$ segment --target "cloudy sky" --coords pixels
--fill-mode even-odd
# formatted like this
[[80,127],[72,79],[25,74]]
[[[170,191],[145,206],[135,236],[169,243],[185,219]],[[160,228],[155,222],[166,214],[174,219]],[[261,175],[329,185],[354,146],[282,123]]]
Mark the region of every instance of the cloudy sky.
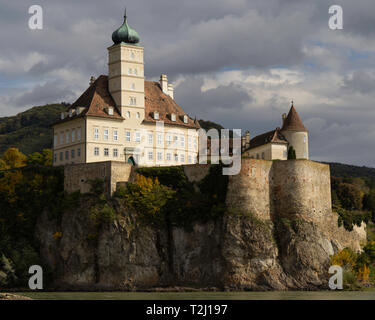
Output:
[[[295,106],[309,131],[311,159],[375,166],[375,0],[337,0],[330,2],[323,0],[133,0],[126,1],[63,0],[1,0],[0,7],[0,116],[14,115],[32,106],[64,101],[72,102],[87,88],[90,75],[107,74],[107,47],[112,44],[111,33],[122,24],[123,8],[127,6],[129,24],[137,30],[145,50],[145,75],[148,80],[157,80],[161,73],[166,73],[175,84],[175,99],[190,116],[217,122],[228,128],[249,129],[253,136],[281,125],[281,114],[289,110],[291,100],[295,101]],[[328,10],[331,4],[342,5],[344,30],[331,30],[328,26],[329,15]],[[43,30],[29,30],[29,7],[34,4],[42,5],[44,15]]]

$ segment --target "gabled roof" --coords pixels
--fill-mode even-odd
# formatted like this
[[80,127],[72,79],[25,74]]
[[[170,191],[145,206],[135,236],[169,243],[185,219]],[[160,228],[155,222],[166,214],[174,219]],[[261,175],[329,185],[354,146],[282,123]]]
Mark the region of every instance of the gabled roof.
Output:
[[250,146],[247,150],[251,149],[270,143],[279,143],[286,144],[287,142],[286,138],[281,133],[279,128],[275,128],[277,129],[262,134],[255,137],[250,140]]
[[[177,125],[182,126],[189,127],[197,129],[200,128],[199,122],[188,117],[188,123],[184,123],[183,118],[186,114],[182,108],[168,95],[163,92],[159,83],[151,81],[145,81],[145,122],[149,122],[164,121],[165,124]],[[159,114],[159,120],[154,120],[154,113],[157,111]],[[171,121],[171,115],[172,113],[176,114],[176,121]]]
[[281,131],[287,130],[290,131],[303,131],[307,132],[308,131],[303,124],[298,114],[293,105],[292,105],[290,110],[285,120],[281,129]]

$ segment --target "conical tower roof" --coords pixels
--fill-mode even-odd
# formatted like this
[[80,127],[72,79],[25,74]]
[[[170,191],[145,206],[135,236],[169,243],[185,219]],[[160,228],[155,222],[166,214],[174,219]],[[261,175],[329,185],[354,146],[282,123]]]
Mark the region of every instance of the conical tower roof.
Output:
[[301,120],[293,104],[292,105],[288,114],[284,121],[281,131],[303,131],[307,132],[308,131]]

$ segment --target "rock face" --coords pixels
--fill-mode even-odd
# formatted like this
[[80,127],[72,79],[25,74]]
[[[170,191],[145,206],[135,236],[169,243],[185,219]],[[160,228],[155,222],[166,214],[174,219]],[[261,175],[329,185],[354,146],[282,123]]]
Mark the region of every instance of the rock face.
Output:
[[0,300],[32,300],[31,298],[23,296],[13,294],[5,293],[0,293]]
[[[84,289],[139,290],[165,286],[213,287],[230,290],[300,290],[327,289],[330,263],[329,256],[347,246],[359,251],[361,242],[366,238],[365,224],[349,232],[337,225],[337,215],[330,210],[329,172],[325,166],[307,161],[277,164],[252,160],[243,163],[241,174],[229,178],[227,201],[228,211],[218,220],[205,223],[196,223],[190,232],[181,228],[171,227],[167,230],[157,230],[139,223],[137,213],[129,210],[119,201],[113,200],[118,217],[115,221],[98,227],[91,222],[87,209],[90,205],[89,201],[82,201],[81,206],[70,212],[64,213],[60,222],[49,219],[45,212],[39,220],[36,234],[40,242],[42,258],[51,270],[55,288]],[[285,171],[281,174],[274,172],[275,164]],[[190,172],[189,176],[197,180],[198,174]],[[61,237],[54,237],[55,232],[61,232]],[[200,170],[199,178],[205,176]]]
[[[219,221],[202,224],[195,224],[191,232],[178,228],[172,228],[172,240],[169,244],[166,230],[155,230],[137,223],[137,214],[119,207],[122,216],[111,224],[101,227],[98,233],[81,207],[64,215],[60,225],[52,222],[44,214],[39,223],[37,232],[42,248],[42,257],[52,271],[55,288],[95,290],[99,289],[124,290],[148,289],[153,287],[168,286],[214,287],[231,290],[251,290],[326,289],[328,281],[329,255],[346,246],[357,247],[363,237],[364,227],[356,228],[351,232],[337,227],[337,217],[332,213],[330,228],[321,228],[311,221],[285,219],[275,222],[265,222],[253,216],[227,214]],[[55,239],[53,236],[57,229],[62,233],[61,239]],[[329,233],[331,228],[335,233]]]

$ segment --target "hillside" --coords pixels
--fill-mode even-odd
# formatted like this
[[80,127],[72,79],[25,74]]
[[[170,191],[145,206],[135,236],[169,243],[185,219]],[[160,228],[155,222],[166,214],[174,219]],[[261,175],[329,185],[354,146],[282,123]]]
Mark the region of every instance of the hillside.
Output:
[[0,154],[10,147],[16,147],[23,153],[28,154],[39,151],[45,148],[52,148],[52,135],[51,124],[60,118],[59,117],[61,112],[66,110],[68,104],[64,103],[59,104],[49,104],[42,106],[37,106],[13,116],[0,118]]

